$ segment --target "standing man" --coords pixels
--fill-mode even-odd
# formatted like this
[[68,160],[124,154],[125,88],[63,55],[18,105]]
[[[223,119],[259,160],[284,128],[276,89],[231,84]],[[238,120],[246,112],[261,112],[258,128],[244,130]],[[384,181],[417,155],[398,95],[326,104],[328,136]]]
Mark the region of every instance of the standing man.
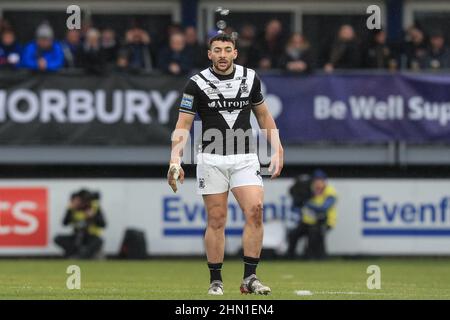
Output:
[[223,286],[221,272],[224,256],[225,234],[229,189],[233,194],[245,215],[246,221],[242,235],[244,270],[243,279],[240,288],[241,293],[268,294],[272,291],[256,277],[256,268],[258,264],[263,240],[263,183],[260,171],[260,165],[253,138],[250,120],[251,110],[255,115],[259,125],[272,147],[273,153],[269,169],[272,179],[280,175],[283,165],[283,150],[276,125],[268,109],[261,91],[261,83],[254,70],[234,64],[237,52],[234,39],[223,33],[212,38],[209,42],[208,57],[212,62],[212,66],[191,77],[184,90],[179,111],[179,116],[172,139],[172,150],[168,175],[168,182],[175,193],[177,189],[177,179],[183,184],[184,172],[181,166],[182,152],[196,113],[202,121],[202,140],[201,151],[197,156],[197,193],[202,195],[207,213],[207,226],[205,234],[205,245],[210,276],[210,286],[207,294],[223,295]]

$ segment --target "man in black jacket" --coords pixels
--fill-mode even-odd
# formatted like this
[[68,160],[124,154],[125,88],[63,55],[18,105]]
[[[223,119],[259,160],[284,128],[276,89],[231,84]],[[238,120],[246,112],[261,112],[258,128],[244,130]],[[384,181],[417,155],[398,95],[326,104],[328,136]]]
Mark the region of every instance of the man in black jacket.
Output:
[[361,67],[361,54],[358,41],[357,40],[355,32],[352,26],[348,25],[342,25],[339,30],[337,38],[332,47],[329,58],[328,63],[325,64],[324,69],[327,72],[332,72],[336,69],[356,69]]
[[166,73],[174,75],[181,75],[186,74],[193,69],[193,60],[189,48],[186,47],[186,43],[184,34],[180,33],[175,33],[170,36],[169,42],[169,46],[161,50],[159,54],[158,65],[160,70]]
[[293,73],[299,74],[304,73],[308,73],[312,71],[313,57],[311,52],[309,43],[302,34],[298,33],[293,33],[290,37],[286,46],[285,51],[281,56],[278,66],[288,72]]

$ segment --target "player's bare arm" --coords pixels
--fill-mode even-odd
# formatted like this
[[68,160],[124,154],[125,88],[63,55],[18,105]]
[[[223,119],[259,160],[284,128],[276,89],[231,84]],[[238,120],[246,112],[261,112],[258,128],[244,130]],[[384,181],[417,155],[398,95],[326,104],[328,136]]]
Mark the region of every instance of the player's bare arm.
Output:
[[270,143],[274,152],[271,158],[271,162],[268,171],[272,173],[271,179],[278,177],[281,173],[283,167],[284,161],[284,151],[279,137],[279,133],[274,120],[268,109],[267,103],[263,102],[262,104],[258,105],[252,109],[255,116],[260,127],[265,135],[266,138]]
[[174,192],[177,192],[177,179],[182,184],[184,180],[184,171],[181,165],[181,159],[183,154],[183,150],[186,144],[193,121],[195,116],[191,114],[183,112],[180,112],[176,125],[175,129],[172,135],[172,139],[171,158],[170,158],[168,174],[167,175],[168,183]]

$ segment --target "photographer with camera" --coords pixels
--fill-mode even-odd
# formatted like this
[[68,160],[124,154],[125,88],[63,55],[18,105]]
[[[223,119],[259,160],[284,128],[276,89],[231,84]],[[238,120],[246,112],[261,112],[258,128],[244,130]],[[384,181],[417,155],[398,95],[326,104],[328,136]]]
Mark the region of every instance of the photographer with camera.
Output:
[[99,204],[100,194],[83,189],[71,195],[71,200],[63,221],[64,226],[73,225],[73,235],[59,235],[55,237],[55,243],[66,251],[64,256],[70,258],[89,259],[94,257],[101,249],[103,242],[101,236],[102,230],[106,225],[103,213]]
[[290,193],[293,198],[293,206],[301,212],[301,217],[298,226],[289,233],[289,244],[287,254],[288,258],[294,258],[298,240],[306,235],[307,241],[305,245],[304,256],[307,259],[323,259],[326,257],[325,242],[325,234],[334,227],[336,223],[336,208],[337,194],[335,188],[328,183],[327,176],[323,170],[315,170],[312,176],[300,176],[290,190]]

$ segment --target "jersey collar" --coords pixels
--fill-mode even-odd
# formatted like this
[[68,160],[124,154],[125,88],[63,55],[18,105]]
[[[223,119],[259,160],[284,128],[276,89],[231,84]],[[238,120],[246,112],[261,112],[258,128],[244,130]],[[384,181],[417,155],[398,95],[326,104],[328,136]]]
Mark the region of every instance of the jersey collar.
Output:
[[226,80],[233,79],[236,71],[236,66],[237,65],[233,64],[233,70],[230,74],[226,75],[222,75],[215,72],[212,66],[209,67],[210,72],[220,80]]

